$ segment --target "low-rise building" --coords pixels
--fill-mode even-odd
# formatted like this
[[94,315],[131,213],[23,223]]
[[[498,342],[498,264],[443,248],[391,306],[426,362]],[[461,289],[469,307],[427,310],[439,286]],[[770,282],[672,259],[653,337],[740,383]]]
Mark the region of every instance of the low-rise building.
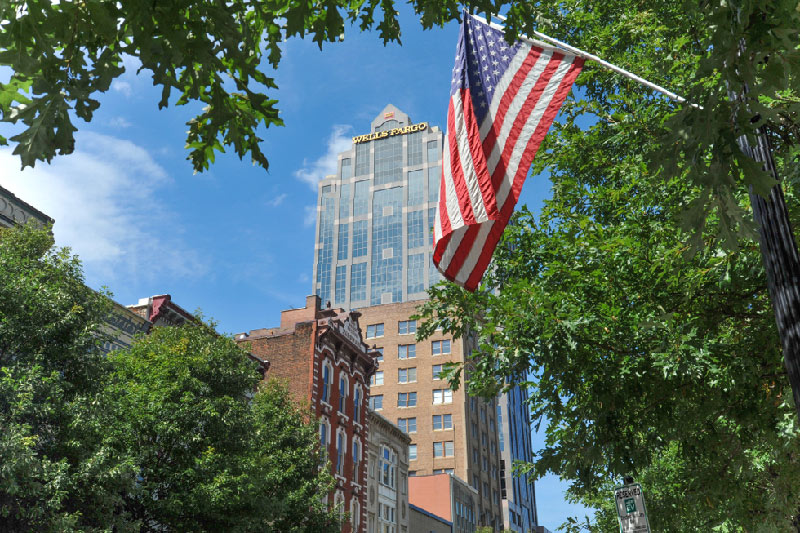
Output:
[[369,432],[368,438],[369,446],[367,487],[368,493],[367,520],[367,533],[405,533],[416,530],[410,527],[408,506],[409,502],[408,477],[409,460],[408,451],[411,439],[396,426],[376,412],[368,410]]
[[270,363],[265,379],[281,379],[288,383],[290,392],[296,401],[310,406],[312,413],[319,419],[319,432],[323,460],[329,460],[337,484],[329,501],[344,513],[350,512],[350,522],[343,525],[342,533],[365,533],[367,506],[367,472],[365,456],[369,427],[367,409],[369,398],[369,381],[377,366],[374,355],[363,341],[359,321],[360,313],[338,309],[322,309],[318,296],[308,296],[305,308],[282,311],[280,327],[259,329],[235,335],[235,340],[256,357]]
[[410,515],[410,527],[412,532],[419,533],[452,533],[453,523],[414,505],[409,505]]
[[480,507],[478,491],[456,476],[449,474],[435,474],[424,476],[413,476],[409,478],[409,503],[425,510],[452,523],[452,533],[473,533],[479,521],[478,515]]
[[0,187],[0,227],[12,227],[18,224],[25,224],[32,221],[41,226],[54,223],[53,219],[21,199],[16,196],[7,189]]

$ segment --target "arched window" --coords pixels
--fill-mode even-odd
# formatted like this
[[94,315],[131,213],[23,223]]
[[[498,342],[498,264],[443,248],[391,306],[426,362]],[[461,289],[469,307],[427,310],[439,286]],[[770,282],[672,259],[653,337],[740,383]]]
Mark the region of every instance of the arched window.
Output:
[[356,498],[354,496],[351,501],[351,510],[350,508],[351,517],[352,531],[354,532],[358,531],[359,526],[360,522],[360,506]]
[[334,509],[339,512],[340,520],[343,520],[345,511],[344,506],[344,497],[343,493],[339,490],[337,490],[334,499]]
[[319,429],[320,443],[320,465],[323,467],[328,457],[328,450],[330,439],[330,425],[327,419],[324,417],[320,419]]
[[359,469],[361,458],[361,443],[359,437],[353,437],[353,476],[352,478],[354,482],[359,482]]
[[344,462],[347,446],[347,437],[343,429],[337,429],[337,444],[336,473],[343,476]]
[[339,405],[338,409],[340,413],[345,414],[346,401],[348,389],[348,381],[343,369],[340,369],[339,378]]
[[353,411],[353,419],[355,423],[361,423],[360,417],[361,413],[361,409],[362,393],[360,384],[356,384],[354,387],[353,402],[354,406]]
[[331,386],[333,377],[333,369],[328,361],[323,361],[322,366],[322,395],[321,400],[327,403],[330,403]]

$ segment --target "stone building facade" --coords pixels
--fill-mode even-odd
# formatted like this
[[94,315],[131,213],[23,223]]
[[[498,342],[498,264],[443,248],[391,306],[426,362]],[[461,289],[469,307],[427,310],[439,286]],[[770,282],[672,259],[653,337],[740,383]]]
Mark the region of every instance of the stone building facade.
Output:
[[282,311],[280,327],[254,330],[236,335],[235,340],[256,357],[270,364],[266,379],[280,379],[288,382],[290,392],[296,401],[310,406],[312,413],[318,418],[322,460],[328,460],[337,485],[328,501],[343,512],[350,512],[350,522],[343,525],[342,533],[366,533],[367,487],[366,447],[368,443],[369,421],[367,410],[369,399],[369,381],[376,368],[374,356],[363,341],[359,324],[360,313],[321,307],[318,296],[308,296],[305,308]]
[[408,450],[410,438],[389,421],[376,412],[369,410],[368,461],[368,476],[367,481],[368,495],[367,518],[367,533],[407,533],[415,529],[409,529],[408,462]]

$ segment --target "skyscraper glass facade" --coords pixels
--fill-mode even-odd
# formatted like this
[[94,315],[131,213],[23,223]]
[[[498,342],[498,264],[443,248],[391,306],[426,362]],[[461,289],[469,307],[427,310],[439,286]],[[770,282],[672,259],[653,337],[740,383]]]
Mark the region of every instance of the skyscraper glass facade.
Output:
[[355,143],[351,149],[340,154],[336,175],[328,177],[319,184],[318,220],[313,292],[326,303],[347,308],[353,308],[425,298],[427,288],[442,279],[430,261],[433,221],[439,188],[442,141],[443,135],[439,128],[414,124],[407,115],[391,105],[372,122],[370,133],[373,138]]

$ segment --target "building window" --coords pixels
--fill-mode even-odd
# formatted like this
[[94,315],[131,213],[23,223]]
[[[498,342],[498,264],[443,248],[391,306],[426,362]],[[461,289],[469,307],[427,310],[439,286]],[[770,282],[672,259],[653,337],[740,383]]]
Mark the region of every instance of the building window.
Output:
[[417,381],[416,372],[416,367],[405,369],[398,369],[398,383],[412,383]]
[[358,264],[353,264],[351,268],[350,295],[350,301],[357,301],[366,300],[366,271],[367,263],[360,263]]
[[376,338],[384,336],[384,323],[379,323],[381,324],[368,325],[367,328],[366,338]]
[[422,292],[425,290],[424,270],[425,270],[425,254],[423,253],[418,254],[408,255],[407,260],[407,293],[412,294]]
[[343,414],[345,414],[346,401],[348,386],[347,378],[344,376],[343,371],[340,371],[339,392],[339,406],[338,411]]
[[398,407],[415,407],[417,404],[417,392],[410,392],[408,393],[398,393]]
[[320,463],[322,466],[326,462],[328,454],[328,449],[330,430],[329,424],[325,418],[320,420]]
[[395,488],[396,484],[396,475],[397,455],[395,451],[386,446],[382,446],[380,471],[381,470],[380,480],[382,484],[391,488]]
[[346,435],[343,430],[337,430],[337,443],[336,474],[343,475],[344,461],[347,447],[346,444]]
[[452,414],[444,414],[442,415],[433,415],[433,430],[445,430],[453,428],[452,423]]
[[353,222],[352,251],[352,255],[353,259],[367,255],[368,249],[368,228],[366,219]]
[[417,430],[417,421],[415,417],[410,418],[398,418],[398,428],[405,433],[415,433]]
[[477,439],[478,437],[478,426],[476,422],[472,422],[472,434],[473,438]]
[[[407,220],[407,247],[409,250],[425,246],[425,239],[426,231],[424,218],[426,213],[422,210],[408,212],[406,216]],[[422,255],[423,266],[424,264],[424,255]]]
[[452,403],[452,390],[448,389],[433,389],[433,404],[443,404]]
[[441,340],[439,341],[432,341],[432,355],[451,354],[451,349],[450,340]]
[[348,258],[349,230],[349,224],[340,224],[338,228],[338,239],[337,260],[345,260]]
[[408,195],[407,204],[409,207],[419,205],[425,203],[425,183],[423,170],[413,170],[408,172]]
[[417,325],[416,320],[411,320],[407,321],[398,321],[398,334],[412,334],[416,333]]
[[323,402],[330,403],[330,391],[332,380],[333,370],[331,365],[325,360],[322,367],[322,398],[321,398]]
[[454,469],[452,468],[445,468],[443,469],[434,469],[433,474],[439,474],[443,473],[450,474],[454,474]]
[[488,461],[486,455],[482,456],[482,471],[487,471],[488,469]]
[[419,165],[423,163],[422,158],[423,154],[422,143],[423,132],[416,132],[406,135],[407,145],[407,165]]
[[385,348],[381,347],[379,348],[375,348],[374,351],[378,352],[378,354],[375,358],[377,362],[383,362],[384,360],[384,349]]
[[374,185],[380,185],[402,180],[402,136],[398,135],[388,137],[371,142],[374,146]]
[[481,434],[481,440],[483,447],[486,447],[488,443],[487,435],[485,432]]
[[354,388],[353,403],[353,418],[355,423],[361,423],[361,409],[360,411],[362,395],[361,397],[361,388],[360,384],[356,384]]
[[453,441],[445,441],[443,442],[434,442],[434,457],[450,457],[454,455],[454,445]]
[[[409,446],[409,460],[416,460],[417,458],[417,446],[416,444],[412,444],[410,445]],[[409,471],[409,475],[411,475],[411,471]]]
[[479,463],[479,454],[477,448],[473,448],[472,451],[473,457],[473,461],[476,465],[476,467]]
[[334,301],[337,303],[344,303],[346,294],[346,265],[336,266],[335,279],[335,292]]
[[427,142],[427,155],[428,163],[434,163],[439,161],[441,153],[438,147],[438,143],[435,139]]
[[480,417],[481,421],[485,424],[487,420],[486,415],[486,411],[485,407],[482,406],[480,409]]
[[403,359],[416,358],[416,344],[410,344],[408,345],[398,345],[398,358]]
[[442,176],[442,170],[441,166],[432,166],[428,168],[428,201],[432,203],[438,202]]
[[433,380],[441,380],[441,376],[440,378],[443,366],[444,365],[433,365],[433,374],[432,376]]
[[358,437],[354,437],[353,444],[353,475],[352,477],[353,481],[357,483],[359,480],[359,467],[361,459],[361,445]]
[[371,376],[371,380],[370,383],[372,386],[383,385],[384,383],[384,372],[382,371],[377,371]]
[[369,173],[370,163],[370,143],[369,142],[356,144],[356,167],[355,165],[356,176],[361,176]]
[[479,487],[479,478],[477,474],[473,474],[472,485],[477,491]]
[[377,411],[382,409],[383,399],[383,395],[375,395],[370,397],[369,402],[370,407],[373,411]]

